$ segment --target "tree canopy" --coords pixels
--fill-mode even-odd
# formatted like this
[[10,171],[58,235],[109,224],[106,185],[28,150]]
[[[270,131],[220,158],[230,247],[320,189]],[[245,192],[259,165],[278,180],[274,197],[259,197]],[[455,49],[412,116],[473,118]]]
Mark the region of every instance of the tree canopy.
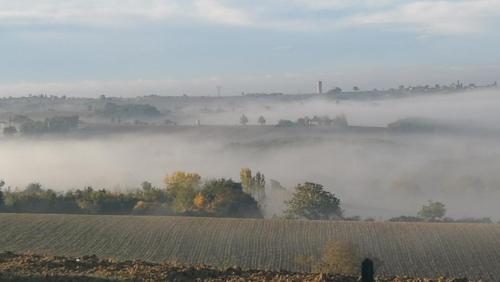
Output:
[[325,191],[322,185],[308,182],[297,186],[291,200],[285,202],[287,208],[285,211],[285,215],[289,218],[300,218],[312,220],[326,220],[342,218],[342,211],[340,205],[340,199],[333,194],[327,191]]
[[440,219],[444,217],[446,213],[446,209],[444,204],[440,202],[435,202],[429,201],[427,205],[423,205],[421,210],[419,211],[418,215],[426,220],[433,221]]

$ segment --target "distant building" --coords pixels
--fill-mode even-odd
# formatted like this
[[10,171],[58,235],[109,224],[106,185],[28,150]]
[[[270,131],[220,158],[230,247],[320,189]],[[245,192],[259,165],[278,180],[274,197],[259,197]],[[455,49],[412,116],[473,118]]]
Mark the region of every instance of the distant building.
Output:
[[319,94],[323,94],[323,83],[322,81],[318,81],[317,88],[317,93]]

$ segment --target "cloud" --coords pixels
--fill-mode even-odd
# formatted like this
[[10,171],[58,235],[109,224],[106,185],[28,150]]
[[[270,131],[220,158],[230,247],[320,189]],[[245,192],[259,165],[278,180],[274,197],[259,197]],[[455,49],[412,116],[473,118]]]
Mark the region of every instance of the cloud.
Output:
[[225,24],[230,25],[238,25],[245,26],[254,24],[247,14],[241,10],[224,5],[218,1],[212,0],[198,0],[194,3],[197,11],[197,15],[206,20],[210,22]]
[[126,26],[145,22],[176,23],[186,22],[198,24],[208,24],[292,31],[326,31],[355,28],[400,29],[408,30],[422,34],[461,34],[476,33],[491,29],[500,15],[500,2],[496,0],[453,0],[430,1],[413,0],[409,1],[395,0],[362,0],[358,1],[338,0],[285,0],[269,1],[257,0],[249,2],[245,1],[203,0],[151,0],[147,1],[137,0],[49,0],[45,1],[25,0],[0,0],[0,25],[72,24],[98,26]]
[[412,29],[424,34],[453,34],[476,33],[484,31],[488,23],[500,16],[500,2],[488,0],[479,0],[475,1],[415,1],[401,5],[388,10],[377,12],[371,12],[354,15],[343,20],[344,26],[367,26],[382,25],[396,27],[400,27]]
[[38,1],[28,0],[20,0],[16,1],[0,0],[0,25],[26,25],[49,24],[70,24],[93,25],[111,25],[120,24],[142,20],[152,20],[165,19],[171,17],[177,13],[179,7],[176,2],[170,1],[153,0],[149,1],[119,0],[89,0],[83,1],[75,0],[71,1],[57,0]]

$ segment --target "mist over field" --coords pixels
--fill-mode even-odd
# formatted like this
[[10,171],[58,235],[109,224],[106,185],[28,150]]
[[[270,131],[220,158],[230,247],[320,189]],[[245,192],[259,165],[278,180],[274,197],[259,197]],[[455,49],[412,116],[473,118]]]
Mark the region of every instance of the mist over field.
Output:
[[[205,179],[225,177],[239,181],[239,170],[243,167],[262,172],[267,178],[276,180],[291,191],[296,184],[308,181],[322,184],[341,198],[343,208],[348,216],[379,217],[385,218],[403,214],[412,215],[428,200],[440,201],[446,204],[449,217],[491,217],[497,220],[500,209],[497,204],[500,199],[500,149],[498,145],[500,112],[500,93],[491,91],[371,101],[340,101],[320,99],[277,103],[256,99],[220,113],[200,113],[200,109],[226,105],[209,104],[184,107],[177,118],[186,124],[197,118],[201,120],[202,126],[154,132],[154,128],[146,131],[98,135],[98,134],[2,139],[0,149],[0,174],[12,189],[25,187],[29,182],[39,182],[45,187],[61,191],[89,186],[114,190],[136,189],[145,180],[162,187],[165,175],[179,170],[199,173]],[[452,131],[413,132],[397,133],[382,130],[372,131],[342,131],[320,128],[279,128],[271,125],[282,119],[296,119],[303,116],[326,115],[333,117],[344,113],[351,125],[384,127],[400,118],[421,117],[452,126]],[[266,126],[231,126],[213,127],[209,125],[236,125],[242,113],[248,115],[251,125],[262,114],[268,121]],[[278,214],[283,207],[284,198],[271,198],[266,205],[267,215]]]

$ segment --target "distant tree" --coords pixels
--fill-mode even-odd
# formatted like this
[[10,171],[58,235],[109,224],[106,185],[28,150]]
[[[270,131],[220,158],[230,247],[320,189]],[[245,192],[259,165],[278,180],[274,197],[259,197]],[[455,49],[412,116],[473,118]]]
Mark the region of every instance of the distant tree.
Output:
[[20,127],[20,132],[24,134],[29,135],[42,134],[47,132],[48,128],[46,123],[42,121],[36,121],[30,120],[22,123]]
[[8,126],[3,129],[3,134],[7,136],[15,135],[18,131],[16,127],[14,126]]
[[397,216],[399,217],[394,217],[389,219],[388,221],[391,222],[420,222],[424,220],[420,217],[410,216]]
[[429,201],[427,205],[423,205],[421,210],[418,212],[418,216],[425,219],[425,220],[432,221],[443,218],[444,217],[446,213],[446,209],[444,204],[440,202],[435,202]]
[[179,171],[165,177],[165,181],[167,193],[174,201],[174,207],[175,211],[180,213],[192,211],[194,203],[194,199],[196,195],[196,191],[199,187],[201,177],[196,173],[187,173]]
[[353,91],[359,91],[360,90],[359,87],[355,86],[353,87]]
[[42,186],[40,183],[31,183],[27,185],[24,191],[24,192],[29,193],[39,193],[43,191]]
[[295,123],[293,121],[289,120],[279,120],[278,124],[275,126],[280,127],[291,127],[295,126]]
[[3,193],[1,189],[5,184],[5,182],[4,181],[0,179],[0,211],[3,208],[4,204],[4,198]]
[[265,125],[266,121],[266,119],[262,116],[260,116],[258,120],[258,123],[261,125]]
[[256,202],[262,203],[265,199],[265,189],[266,183],[264,174],[257,172],[255,176],[255,177],[252,178],[253,194],[254,192],[253,197],[258,201]]
[[285,202],[287,208],[285,211],[285,215],[289,218],[301,218],[313,220],[325,220],[342,218],[342,211],[340,205],[340,200],[333,194],[324,190],[322,185],[308,182],[297,186],[291,200]]
[[242,115],[240,118],[240,124],[243,125],[247,125],[249,121],[247,117],[243,114]]
[[144,191],[149,191],[153,189],[153,187],[151,183],[147,181],[145,181],[141,183],[141,187],[143,190]]

